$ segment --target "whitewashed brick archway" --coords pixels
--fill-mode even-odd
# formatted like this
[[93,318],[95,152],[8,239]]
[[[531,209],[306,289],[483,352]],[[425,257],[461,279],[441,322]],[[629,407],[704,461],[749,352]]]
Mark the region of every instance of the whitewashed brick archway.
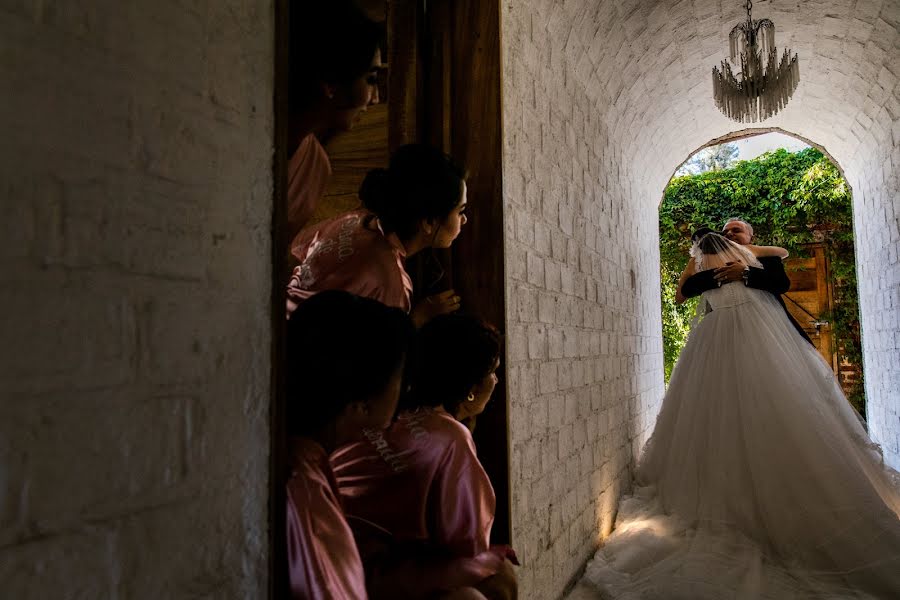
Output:
[[[631,461],[652,428],[662,391],[656,210],[662,190],[676,167],[695,149],[744,127],[720,115],[711,99],[711,68],[726,56],[728,31],[745,16],[740,2],[568,0],[503,2],[506,243],[508,267],[513,525],[514,542],[528,560],[523,583],[528,598],[552,598],[559,594],[609,527],[620,492],[628,486]],[[868,397],[872,431],[895,464],[900,461],[900,183],[900,1],[839,1],[824,2],[755,2],[754,16],[771,18],[776,24],[776,43],[800,54],[801,83],[789,106],[763,126],[779,128],[825,147],[842,167],[853,190]]]

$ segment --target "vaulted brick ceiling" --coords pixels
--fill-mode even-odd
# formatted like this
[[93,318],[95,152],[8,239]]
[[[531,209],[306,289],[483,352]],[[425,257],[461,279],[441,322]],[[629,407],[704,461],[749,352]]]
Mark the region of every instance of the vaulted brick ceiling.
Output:
[[[636,173],[643,173],[642,190],[658,200],[662,187],[680,162],[708,141],[751,126],[730,121],[717,110],[711,98],[711,69],[727,56],[729,30],[746,16],[742,3],[734,0],[669,2],[640,0],[616,1],[545,2],[539,10],[547,19],[546,26],[552,36],[566,36],[567,63],[578,65],[574,72],[566,73],[594,99],[614,137],[619,138],[624,158],[633,161]],[[764,123],[764,127],[778,127],[824,146],[847,171],[852,183],[874,158],[881,165],[900,138],[898,84],[900,73],[900,1],[861,0],[788,2],[760,0],[754,3],[753,17],[773,19],[776,26],[776,43],[780,51],[787,46],[800,55],[801,82],[791,102],[780,114]],[[533,23],[540,22],[540,14],[535,14]]]

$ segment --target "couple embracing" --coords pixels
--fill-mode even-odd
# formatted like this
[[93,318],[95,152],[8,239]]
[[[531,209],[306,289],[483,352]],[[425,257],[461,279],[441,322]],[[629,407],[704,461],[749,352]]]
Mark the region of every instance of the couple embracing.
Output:
[[635,493],[622,501],[615,531],[588,567],[587,578],[611,597],[675,599],[900,598],[900,487],[897,473],[883,464],[879,449],[869,438],[829,367],[786,311],[780,296],[790,286],[780,261],[788,254],[782,247],[751,245],[752,227],[740,220],[728,221],[722,234],[703,229],[694,234],[690,261],[679,279],[678,300],[701,294],[699,315],[676,365],[653,432],[637,465]]

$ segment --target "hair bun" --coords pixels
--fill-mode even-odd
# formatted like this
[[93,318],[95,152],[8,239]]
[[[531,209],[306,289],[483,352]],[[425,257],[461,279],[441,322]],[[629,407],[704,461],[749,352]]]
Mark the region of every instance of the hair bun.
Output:
[[389,201],[390,175],[389,170],[382,168],[377,168],[369,171],[365,177],[359,189],[359,196],[365,208],[379,216],[383,217]]
[[699,228],[692,233],[691,238],[692,241],[697,241],[704,236],[709,233],[718,233],[708,227],[703,226]]

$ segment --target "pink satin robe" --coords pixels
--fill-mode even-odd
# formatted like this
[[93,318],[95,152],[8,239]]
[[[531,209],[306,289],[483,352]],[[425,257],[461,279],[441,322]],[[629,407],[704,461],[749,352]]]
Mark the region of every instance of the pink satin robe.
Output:
[[307,600],[365,600],[367,596],[363,566],[351,531],[346,520],[337,491],[337,485],[325,450],[314,441],[304,438],[292,438],[293,473],[287,485],[287,543],[291,598]]
[[[387,432],[366,431],[366,440],[338,449],[331,457],[342,500],[368,570],[373,559],[365,548],[379,546],[366,538],[379,528],[391,533],[393,545],[401,547],[412,558],[426,554],[442,558],[406,565],[385,575],[395,587],[394,596],[424,597],[431,593],[472,585],[497,572],[506,556],[515,556],[505,547],[489,547],[489,537],[495,511],[495,495],[489,479],[477,458],[471,432],[443,409],[420,408],[416,411],[402,413]],[[378,527],[366,526],[366,521]]]
[[312,133],[302,139],[297,149],[291,157],[288,164],[287,216],[289,240],[293,240],[314,214],[316,208],[327,187],[327,183],[332,172],[329,157],[318,140]]
[[412,281],[405,269],[406,250],[395,234],[384,234],[375,216],[364,210],[356,210],[323,222],[302,232],[298,237],[291,252],[300,264],[294,270],[288,286],[287,310],[289,316],[299,303],[320,291],[336,289],[377,300],[389,306],[398,307],[409,313],[411,303]]

